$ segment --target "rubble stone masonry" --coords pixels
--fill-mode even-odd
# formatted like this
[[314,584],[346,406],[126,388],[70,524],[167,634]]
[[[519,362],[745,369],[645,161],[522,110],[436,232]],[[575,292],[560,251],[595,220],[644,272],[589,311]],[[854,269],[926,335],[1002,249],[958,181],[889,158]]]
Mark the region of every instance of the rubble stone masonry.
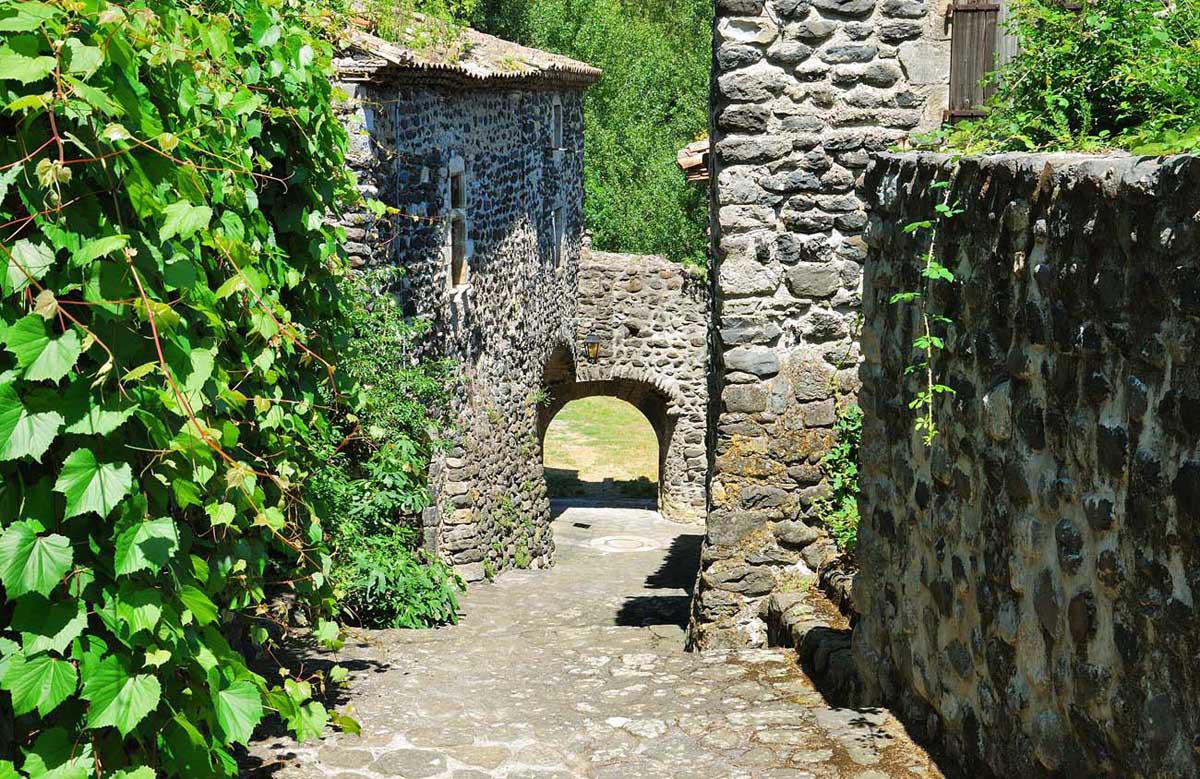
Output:
[[786,571],[804,573],[827,564],[836,555],[812,516],[813,502],[823,490],[820,460],[830,446],[837,405],[857,392],[859,293],[866,248],[861,233],[868,217],[854,187],[872,152],[885,150],[915,131],[936,126],[945,107],[949,68],[948,35],[942,6],[925,0],[717,0],[712,111],[715,353],[715,393],[711,501],[702,573],[693,610],[692,643],[703,647],[764,643],[763,601]]

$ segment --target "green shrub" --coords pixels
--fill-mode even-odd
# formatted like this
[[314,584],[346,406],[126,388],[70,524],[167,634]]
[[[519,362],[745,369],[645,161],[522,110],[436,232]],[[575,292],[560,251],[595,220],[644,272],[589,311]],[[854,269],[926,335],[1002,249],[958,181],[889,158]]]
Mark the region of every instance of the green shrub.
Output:
[[354,413],[343,416],[327,443],[332,446],[330,458],[309,483],[309,496],[329,525],[333,562],[330,578],[341,615],[346,621],[363,626],[416,628],[457,621],[457,598],[464,585],[449,566],[420,552],[419,514],[431,502],[425,479],[432,454],[439,444],[435,434],[438,413],[445,409],[454,366],[446,361],[419,361],[414,355],[427,327],[406,319],[388,291],[399,280],[398,271],[391,268],[345,279],[339,297],[343,310],[324,327],[340,359],[339,371],[355,389]]
[[604,78],[585,92],[585,219],[597,249],[621,252],[652,253],[697,266],[707,263],[707,188],[687,183],[676,163],[677,150],[707,133],[713,6],[711,0],[643,0],[633,3],[620,0],[480,0],[473,22],[482,30],[532,46],[578,58],[604,70]]
[[[333,423],[325,403],[333,370],[317,353],[316,322],[332,313],[339,267],[336,232],[326,227],[325,212],[350,190],[344,171],[345,134],[331,112],[330,45],[311,34],[310,8],[297,0],[162,0],[0,3],[0,213],[0,530],[0,774],[67,777],[235,776],[232,746],[246,742],[266,711],[274,710],[301,739],[321,733],[331,716],[312,696],[321,674],[258,676],[226,638],[268,641],[266,601],[275,593],[292,595],[321,615],[330,613],[329,558],[321,523],[302,493]],[[337,626],[318,619],[316,638],[335,643]]]
[[841,550],[852,554],[856,547],[859,522],[858,501],[859,490],[858,477],[858,463],[862,432],[863,413],[860,406],[849,404],[839,408],[834,429],[836,435],[835,444],[822,460],[822,468],[828,481],[830,492],[818,502],[819,516]]
[[1021,43],[1017,56],[997,74],[998,91],[986,106],[987,117],[958,126],[950,137],[951,145],[970,151],[1067,149],[1088,151],[1119,147],[1143,153],[1159,154],[1200,150],[1200,5],[1194,0],[1092,0],[1078,12],[1055,0],[1016,0],[1010,27]]

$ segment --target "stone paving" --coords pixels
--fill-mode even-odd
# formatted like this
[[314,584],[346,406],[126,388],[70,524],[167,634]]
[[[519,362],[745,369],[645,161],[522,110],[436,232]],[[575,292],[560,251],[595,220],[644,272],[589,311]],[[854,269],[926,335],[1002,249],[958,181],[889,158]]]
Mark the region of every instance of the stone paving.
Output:
[[349,704],[363,727],[362,737],[339,734],[302,745],[279,737],[258,742],[251,748],[252,776],[285,779],[404,777],[408,779],[555,779],[760,778],[883,779],[943,776],[927,755],[909,740],[900,724],[887,712],[830,707],[799,668],[794,651],[777,649],[685,653],[682,649],[691,581],[697,569],[701,538],[697,527],[672,524],[648,510],[571,507],[554,520],[558,564],[551,570],[508,573],[489,584],[475,585],[465,599],[460,625],[432,631],[354,631],[337,660],[353,670]]

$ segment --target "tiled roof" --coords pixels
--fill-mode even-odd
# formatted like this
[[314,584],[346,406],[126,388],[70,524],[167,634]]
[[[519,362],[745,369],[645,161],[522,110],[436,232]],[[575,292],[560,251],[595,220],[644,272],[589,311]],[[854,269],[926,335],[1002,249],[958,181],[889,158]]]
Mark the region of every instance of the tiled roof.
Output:
[[706,182],[710,179],[709,164],[710,140],[706,138],[694,142],[680,150],[677,154],[677,165],[686,175],[688,181]]
[[396,80],[431,81],[446,85],[468,87],[495,86],[587,86],[602,77],[599,69],[564,56],[526,47],[468,28],[460,31],[449,45],[411,47],[387,41],[367,31],[355,29],[349,33],[349,48],[336,58],[334,63],[341,78],[348,80],[390,81]]

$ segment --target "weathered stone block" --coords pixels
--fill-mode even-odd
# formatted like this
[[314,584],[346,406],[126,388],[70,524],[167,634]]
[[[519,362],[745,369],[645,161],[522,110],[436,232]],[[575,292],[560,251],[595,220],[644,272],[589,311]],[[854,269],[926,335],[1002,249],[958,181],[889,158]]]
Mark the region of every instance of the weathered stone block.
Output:
[[798,297],[809,298],[824,298],[832,296],[841,286],[840,266],[833,263],[798,263],[787,271],[787,285],[792,294]]
[[756,384],[752,385],[742,385],[726,387],[721,395],[726,411],[738,413],[757,413],[765,410],[767,406],[768,393],[767,388],[762,385]]
[[875,0],[813,0],[813,5],[821,12],[838,16],[864,16],[872,12],[876,5]]
[[728,370],[747,372],[759,377],[767,377],[775,375],[779,370],[779,360],[772,349],[765,347],[738,347],[726,351],[723,355],[724,364]]

